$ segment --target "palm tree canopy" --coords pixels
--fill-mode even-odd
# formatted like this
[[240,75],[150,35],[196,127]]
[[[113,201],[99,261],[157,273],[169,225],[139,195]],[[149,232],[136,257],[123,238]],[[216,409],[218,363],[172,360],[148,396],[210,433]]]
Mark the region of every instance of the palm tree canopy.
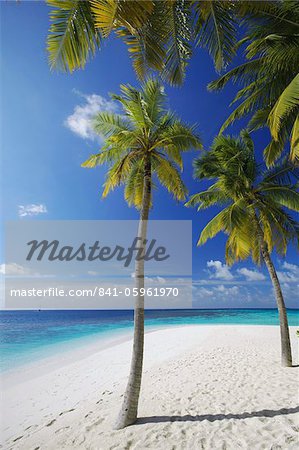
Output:
[[198,45],[207,49],[213,58],[216,70],[220,71],[230,63],[236,52],[237,32],[241,18],[255,17],[254,18],[266,17],[282,19],[279,0],[251,2],[247,1],[237,2],[233,0],[209,0],[201,1],[179,0],[46,0],[51,8],[50,15],[51,24],[48,39],[49,58],[51,67],[72,71],[79,67],[83,68],[89,57],[93,55],[100,46],[101,40],[108,37],[113,31],[126,42],[137,76],[142,80],[151,68],[160,72],[163,79],[175,85],[183,83],[187,65],[191,57],[194,46]]
[[232,103],[240,102],[230,115],[221,128],[220,132],[222,132],[237,119],[250,114],[249,131],[268,125],[272,136],[272,140],[265,150],[265,159],[268,166],[272,165],[281,155],[287,141],[291,139],[290,154],[290,159],[298,164],[299,156],[299,133],[298,129],[299,117],[299,75],[298,71],[299,63],[299,2],[292,0],[284,0],[279,6],[275,14],[275,6],[271,14],[266,15],[258,20],[254,15],[249,16],[247,22],[248,34],[240,43],[247,42],[246,52],[248,61],[234,68],[209,85],[209,89],[216,90],[222,89],[229,81],[240,83],[241,87]]
[[156,80],[150,78],[139,90],[129,85],[121,85],[121,95],[111,95],[121,105],[122,115],[108,112],[100,112],[94,119],[94,130],[104,137],[105,142],[100,152],[91,156],[82,166],[91,168],[106,163],[110,166],[104,188],[103,197],[107,196],[109,192],[119,185],[125,184],[124,196],[128,204],[140,208],[142,203],[145,161],[150,160],[151,172],[162,185],[178,200],[185,200],[187,191],[182,181],[179,170],[183,168],[182,153],[191,149],[201,148],[201,142],[195,131],[195,126],[187,126],[165,107],[166,97],[163,86]]
[[293,241],[299,242],[299,225],[290,214],[290,211],[299,211],[299,196],[297,180],[299,175],[297,169],[287,161],[271,170],[262,172],[254,157],[254,145],[247,131],[243,131],[240,137],[233,137],[220,135],[215,138],[211,150],[203,153],[194,163],[196,177],[200,179],[205,177],[214,181],[212,185],[206,190],[193,195],[186,206],[197,206],[199,210],[215,205],[223,209],[207,224],[201,233],[198,244],[201,245],[222,231],[228,235],[226,246],[226,260],[230,264],[238,260],[246,259],[250,256],[258,265],[262,262],[258,228],[262,230],[264,240],[270,252],[275,248],[282,256],[286,253],[288,242]]

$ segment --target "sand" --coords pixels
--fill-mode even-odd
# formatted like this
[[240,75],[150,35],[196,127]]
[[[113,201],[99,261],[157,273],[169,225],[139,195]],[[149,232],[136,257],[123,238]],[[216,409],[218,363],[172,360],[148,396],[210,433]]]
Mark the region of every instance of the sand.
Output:
[[[112,428],[120,406],[128,372],[132,341],[114,343],[111,347],[87,353],[86,358],[74,350],[65,357],[61,354],[57,356],[56,365],[48,364],[46,358],[37,366],[29,367],[12,376],[2,377],[2,436],[4,449],[37,450],[85,449],[94,450],[120,449],[125,450],[161,449],[165,450],[184,449],[196,450],[279,449],[289,450],[298,448],[299,414],[298,401],[298,367],[284,368],[280,367],[279,328],[272,326],[197,326],[193,325],[158,330],[145,335],[145,360],[138,423],[123,430],[115,431]],[[295,364],[298,351],[298,339],[295,334],[295,327],[291,327]]]

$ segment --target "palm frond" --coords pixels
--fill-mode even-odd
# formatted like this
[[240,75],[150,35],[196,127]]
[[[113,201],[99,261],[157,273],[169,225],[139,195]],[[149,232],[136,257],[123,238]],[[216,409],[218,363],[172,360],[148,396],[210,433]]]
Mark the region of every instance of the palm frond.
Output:
[[274,185],[272,186],[268,186],[263,189],[263,194],[277,204],[284,207],[297,212],[299,211],[299,197],[298,186],[288,186]]
[[183,168],[183,161],[181,152],[179,148],[173,145],[167,145],[169,146],[164,146],[164,151],[170,160],[174,162],[180,169],[182,172]]
[[271,133],[274,139],[278,141],[278,137],[281,126],[281,123],[285,116],[295,109],[297,112],[299,109],[299,75],[298,73],[291,82],[285,89],[280,96],[277,101],[269,115],[269,125]]
[[298,114],[294,123],[291,136],[291,143],[290,160],[294,162],[298,162],[299,160],[299,114]]
[[230,63],[235,54],[237,30],[237,25],[234,12],[235,7],[233,2],[223,1],[215,1],[209,0],[207,1],[196,2],[197,21],[195,31],[197,38],[197,45],[207,48],[214,61],[215,67],[218,72]]
[[174,147],[183,152],[190,149],[191,146],[195,149],[199,149],[202,148],[202,144],[200,138],[196,133],[196,126],[189,126],[185,124],[178,120],[173,120],[161,133],[161,138],[159,142],[166,147]]
[[186,197],[187,193],[187,189],[184,184],[178,171],[171,161],[167,160],[167,159],[156,152],[152,152],[153,169],[157,176],[159,181],[173,196],[176,200],[184,201]]
[[168,81],[172,85],[180,85],[184,80],[186,67],[193,51],[190,44],[192,35],[191,26],[190,2],[187,0],[168,0],[166,3],[167,7],[164,18],[164,22],[166,29],[166,34],[168,39],[166,45],[166,55],[165,66],[162,74],[162,78]]
[[119,160],[123,157],[125,152],[122,148],[118,147],[110,147],[107,149],[102,149],[101,153],[91,155],[86,161],[81,164],[81,167],[89,168],[93,168],[99,165],[106,163],[114,162]]
[[153,124],[157,124],[161,120],[161,115],[165,110],[165,103],[166,97],[164,88],[158,80],[153,78],[148,80],[143,87],[143,94],[146,106],[147,115]]
[[130,123],[121,115],[115,113],[104,111],[100,111],[93,119],[93,127],[94,131],[106,138],[110,136],[115,133],[127,132],[132,130]]
[[51,23],[47,43],[47,48],[49,56],[49,62],[52,69],[59,69],[72,72],[77,68],[83,68],[90,56],[94,55],[96,51],[100,46],[100,35],[95,25],[89,1],[73,0],[47,0],[47,4],[53,8],[49,14]]
[[216,215],[204,228],[201,233],[198,241],[197,245],[202,245],[206,243],[208,239],[210,239],[214,237],[219,233],[222,231],[225,231],[226,227],[226,223],[225,219],[230,206],[229,206]]
[[263,91],[263,87],[259,89],[258,89],[247,98],[234,110],[226,120],[222,126],[221,125],[220,133],[223,133],[224,130],[238,119],[242,118],[243,116],[248,114],[254,110],[254,108],[259,106],[260,95]]
[[208,90],[212,91],[215,90],[219,90],[223,89],[228,82],[231,81],[234,83],[237,82],[241,84],[251,83],[257,80],[263,61],[262,57],[254,60],[246,62],[232,69],[228,72],[223,75],[216,80],[213,81],[208,84]]
[[[137,76],[140,80],[144,80],[148,74],[153,69],[162,72],[165,66],[166,51],[165,48],[166,33],[165,28],[165,13],[166,7],[165,2],[157,1],[159,2],[153,2],[153,9],[148,20],[143,25],[137,29],[132,29],[132,27],[126,27],[124,26],[117,29],[116,33],[118,37],[122,38],[127,45],[129,53],[132,59],[134,68]],[[143,3],[137,0],[135,3]]]
[[154,8],[154,3],[150,0],[144,0],[141,2],[137,0],[123,1],[125,0],[90,0],[92,13],[93,13],[96,27],[99,28],[103,37],[107,37],[115,26],[126,26],[133,32],[144,25],[147,21]]
[[115,162],[109,170],[107,174],[106,180],[104,184],[104,189],[102,195],[103,199],[112,191],[118,186],[124,183],[133,167],[140,159],[134,152],[129,153],[119,160]]
[[212,238],[222,231],[227,234],[226,251],[226,262],[231,264],[238,260],[245,259],[251,255],[254,262],[258,264],[262,262],[260,231],[262,231],[264,241],[267,245],[270,252],[275,248],[281,255],[285,254],[289,242],[293,241],[298,242],[299,234],[299,224],[287,211],[299,212],[299,196],[297,178],[299,174],[296,166],[286,159],[281,164],[266,172],[262,173],[254,155],[253,141],[245,129],[239,137],[233,137],[220,135],[215,138],[210,151],[203,154],[195,161],[196,176],[217,180],[208,189],[192,196],[185,206],[198,206],[198,209],[217,205],[223,208],[204,228],[200,236],[198,245],[204,244],[208,239]]
[[252,253],[253,243],[256,239],[256,230],[252,223],[247,216],[244,216],[244,220],[242,226],[237,227],[232,230],[229,235],[226,244],[226,263],[230,265],[239,260],[244,260],[248,258]]
[[284,161],[270,169],[267,169],[262,175],[262,179],[259,184],[261,190],[266,186],[270,184],[283,185],[291,185],[294,179],[297,180],[299,179],[299,167],[296,166],[287,159],[284,160]]
[[[185,200],[187,192],[176,165],[181,169],[183,168],[182,152],[200,145],[199,139],[195,132],[195,127],[191,127],[184,124],[170,111],[165,112],[165,103],[166,99],[163,87],[156,80],[150,79],[139,90],[129,85],[121,85],[121,95],[112,95],[112,98],[119,102],[125,115],[107,112],[98,113],[93,121],[94,130],[104,138],[104,144],[99,153],[91,155],[81,166],[91,168],[104,164],[108,164],[109,168],[104,186],[103,197],[107,196],[112,190],[121,185],[125,185],[124,193],[127,203],[134,206],[138,209],[142,208],[144,183],[145,162],[150,160],[151,166],[151,177],[154,173],[160,182],[178,200]],[[153,187],[153,179],[151,179],[151,187]]]
[[135,88],[130,85],[121,85],[121,95],[111,94],[112,99],[116,100],[120,102],[127,116],[133,120],[138,126],[145,127],[150,124],[150,120],[146,109],[146,105],[142,93]]
[[247,127],[248,131],[251,132],[267,126],[267,124],[269,113],[271,109],[269,108],[262,108],[256,110],[249,121]]
[[293,124],[293,118],[291,114],[290,116],[286,117],[281,126],[277,142],[273,138],[268,145],[264,150],[264,157],[267,167],[272,167],[278,159],[282,156],[285,149],[286,143],[288,142],[292,128]]
[[141,209],[142,205],[143,194],[144,180],[144,172],[143,161],[141,160],[132,166],[132,167],[128,175],[126,182],[124,193],[125,199],[129,206],[134,206],[138,209]]
[[230,202],[230,198],[222,191],[213,187],[205,191],[200,192],[191,196],[190,200],[184,205],[188,207],[193,207],[198,206],[198,210],[207,208],[214,205],[224,205]]

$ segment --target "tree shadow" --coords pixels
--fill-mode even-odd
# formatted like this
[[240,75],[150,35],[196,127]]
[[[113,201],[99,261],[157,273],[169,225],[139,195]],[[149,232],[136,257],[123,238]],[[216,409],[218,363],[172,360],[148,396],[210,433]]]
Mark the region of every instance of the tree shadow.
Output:
[[216,414],[194,415],[187,415],[181,416],[177,415],[171,416],[157,416],[143,417],[138,419],[135,425],[139,425],[149,423],[177,422],[183,422],[196,421],[200,422],[206,420],[212,422],[220,420],[225,420],[234,419],[238,420],[257,417],[261,417],[270,418],[282,415],[286,415],[293,414],[299,412],[299,405],[298,407],[288,408],[282,408],[278,410],[268,410],[266,409],[258,411],[250,412],[245,412],[238,414],[229,413],[227,414]]

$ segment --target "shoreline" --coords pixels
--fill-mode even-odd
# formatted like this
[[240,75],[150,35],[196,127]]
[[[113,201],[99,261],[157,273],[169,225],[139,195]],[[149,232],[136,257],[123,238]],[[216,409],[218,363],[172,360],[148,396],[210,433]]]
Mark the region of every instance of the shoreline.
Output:
[[[7,385],[12,386],[21,383],[25,380],[32,379],[66,366],[69,364],[82,360],[94,354],[132,340],[133,331],[133,327],[123,331],[115,330],[114,336],[100,336],[96,334],[83,338],[79,337],[62,343],[64,348],[55,353],[59,344],[56,344],[53,348],[53,353],[31,361],[21,363],[10,369],[0,372],[0,379],[3,385]],[[161,330],[171,330],[189,327],[265,327],[263,326],[276,328],[280,325],[238,324],[207,324],[187,324],[163,325],[159,326],[155,325],[151,325],[145,328],[145,335],[151,333],[157,332]],[[72,344],[76,344],[79,340],[79,348],[70,348]]]

